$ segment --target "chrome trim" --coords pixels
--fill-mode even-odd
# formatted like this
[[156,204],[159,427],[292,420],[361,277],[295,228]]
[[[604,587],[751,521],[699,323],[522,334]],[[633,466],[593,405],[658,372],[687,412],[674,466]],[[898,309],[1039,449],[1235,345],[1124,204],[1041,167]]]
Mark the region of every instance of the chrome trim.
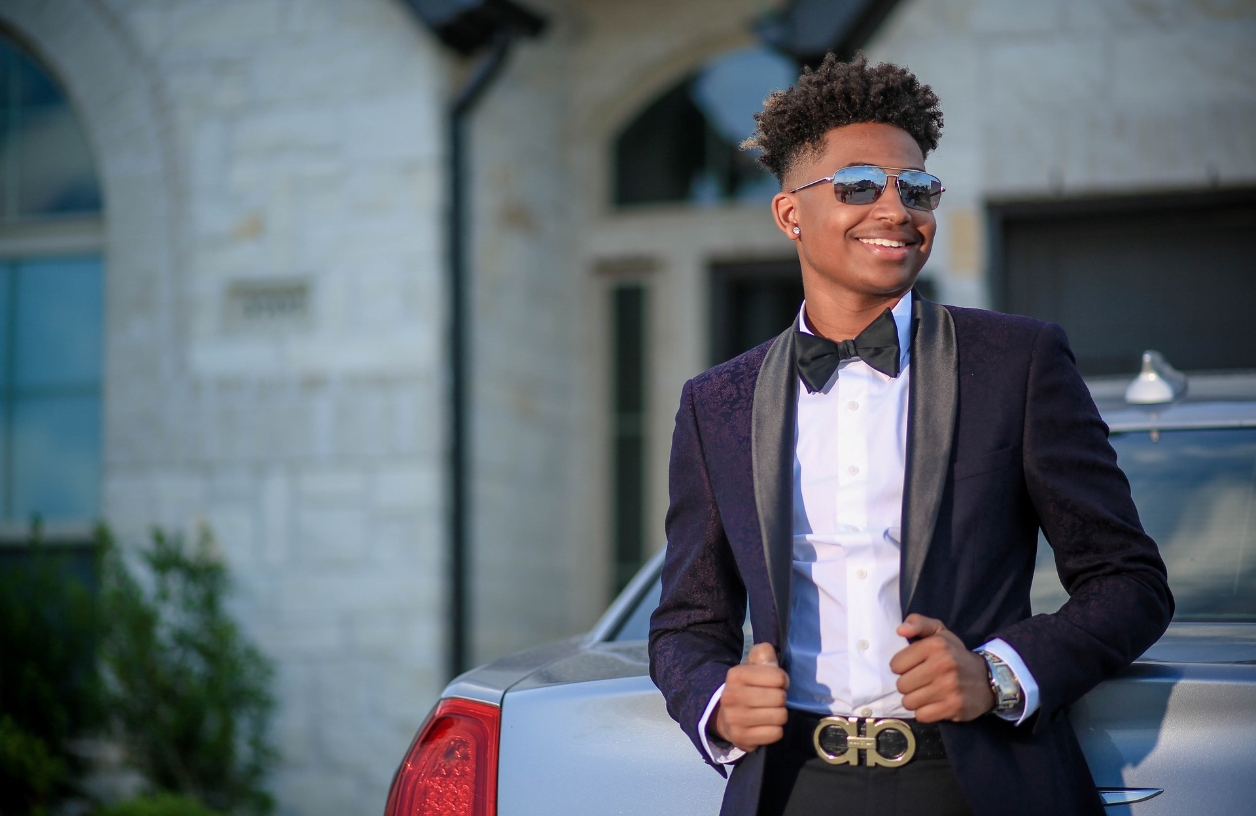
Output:
[[1149,800],[1163,793],[1163,789],[1155,788],[1098,788],[1099,794],[1104,806],[1112,806],[1137,803]]

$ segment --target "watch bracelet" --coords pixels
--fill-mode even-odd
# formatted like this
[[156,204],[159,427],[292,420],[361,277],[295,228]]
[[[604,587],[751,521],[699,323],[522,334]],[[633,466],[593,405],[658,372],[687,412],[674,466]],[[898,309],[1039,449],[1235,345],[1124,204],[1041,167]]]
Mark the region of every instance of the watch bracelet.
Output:
[[[1003,714],[1023,708],[1025,703],[1024,692],[1015,673],[1005,661],[984,649],[979,649],[976,653],[980,655],[986,663],[989,682],[995,703],[992,713]],[[1007,672],[1015,688],[1015,693],[1006,698],[1000,688],[1000,684],[996,675],[1001,668]]]

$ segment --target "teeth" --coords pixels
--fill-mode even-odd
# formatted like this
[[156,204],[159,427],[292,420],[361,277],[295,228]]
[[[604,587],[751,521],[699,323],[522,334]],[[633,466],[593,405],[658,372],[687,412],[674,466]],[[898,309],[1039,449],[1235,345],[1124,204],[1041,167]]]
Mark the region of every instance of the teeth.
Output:
[[906,242],[887,239],[873,238],[861,238],[860,241],[869,244],[890,247],[902,247],[906,245]]

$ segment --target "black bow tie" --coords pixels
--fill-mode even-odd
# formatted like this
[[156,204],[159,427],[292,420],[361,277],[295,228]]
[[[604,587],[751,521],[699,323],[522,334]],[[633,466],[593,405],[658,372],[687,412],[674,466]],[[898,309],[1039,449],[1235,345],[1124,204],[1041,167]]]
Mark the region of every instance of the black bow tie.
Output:
[[804,333],[795,326],[795,359],[798,372],[811,394],[822,390],[842,361],[857,357],[876,370],[893,378],[900,374],[900,351],[898,330],[891,311],[888,307],[854,339],[837,342],[815,335]]

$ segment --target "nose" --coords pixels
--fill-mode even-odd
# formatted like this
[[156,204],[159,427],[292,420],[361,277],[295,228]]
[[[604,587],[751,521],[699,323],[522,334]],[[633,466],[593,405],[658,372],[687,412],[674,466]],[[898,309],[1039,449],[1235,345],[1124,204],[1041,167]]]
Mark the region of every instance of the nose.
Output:
[[912,219],[901,199],[898,187],[898,174],[887,174],[887,182],[885,188],[875,202],[876,216],[890,220],[894,223],[906,223]]

